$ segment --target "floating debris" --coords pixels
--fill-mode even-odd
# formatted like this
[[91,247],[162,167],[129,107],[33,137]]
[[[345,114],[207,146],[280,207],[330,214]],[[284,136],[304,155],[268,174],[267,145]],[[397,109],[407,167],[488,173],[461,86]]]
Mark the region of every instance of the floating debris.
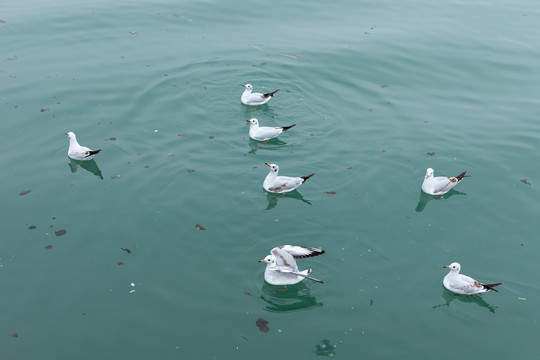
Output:
[[263,49],[259,47],[252,45],[251,46],[251,47],[266,53],[282,56],[293,58],[302,58],[302,56],[298,55],[292,55],[277,53],[270,52]]
[[430,156],[434,156],[435,154],[435,152],[427,152],[426,155]]
[[329,192],[323,192],[329,196],[337,195],[336,194],[336,192],[331,191]]
[[386,84],[384,84],[380,86],[382,87],[380,88],[387,88],[390,86]]
[[12,337],[17,338],[18,338],[18,334],[19,333],[15,332],[11,334]]
[[215,139],[215,137],[211,135],[210,137],[209,135],[209,139]]
[[44,112],[49,111],[49,108],[42,108],[41,107],[40,112]]
[[352,167],[351,166],[346,169],[348,170],[352,170]]
[[519,297],[518,300],[523,300],[524,301],[528,299],[526,298],[525,298]]
[[370,299],[370,305],[373,305],[374,302],[373,299]]
[[53,248],[53,245],[49,245],[45,246],[45,249],[49,250]]
[[62,230],[55,231],[55,235],[58,236],[62,236],[66,234],[67,232],[68,231],[64,229],[60,229]]
[[192,173],[195,172],[195,169],[188,169],[187,171],[188,173]]
[[18,194],[22,196],[29,194],[32,190],[23,190],[25,191],[22,191]]
[[169,158],[170,157],[176,155],[173,153],[168,153]]
[[104,141],[115,141],[118,139],[115,137],[110,137],[112,138],[104,139]]
[[253,296],[252,295],[249,291],[246,290],[244,293],[249,296]]
[[528,185],[531,186],[531,184],[526,180],[528,179],[521,179],[520,181],[523,183]]
[[176,136],[181,137],[182,137],[182,138],[186,136],[183,134],[179,134]]
[[38,228],[34,225],[32,225],[28,227],[30,228],[28,229],[32,230]]
[[150,166],[149,165],[145,165],[144,168],[150,168]]
[[206,230],[206,228],[199,224],[197,224],[195,225],[196,229],[201,230]]
[[248,338],[241,334],[240,335],[244,340],[248,341]]
[[264,66],[268,64],[265,62],[260,63],[261,66]]
[[262,333],[263,332],[267,332],[269,331],[269,327],[266,325],[270,323],[268,321],[261,318],[258,318],[256,321],[256,325]]
[[131,254],[131,250],[130,250],[126,248],[121,248],[121,250],[127,252],[129,254]]
[[138,35],[138,32],[134,31],[133,31],[128,32],[132,35]]
[[124,262],[120,261],[116,264],[120,266],[124,265]]

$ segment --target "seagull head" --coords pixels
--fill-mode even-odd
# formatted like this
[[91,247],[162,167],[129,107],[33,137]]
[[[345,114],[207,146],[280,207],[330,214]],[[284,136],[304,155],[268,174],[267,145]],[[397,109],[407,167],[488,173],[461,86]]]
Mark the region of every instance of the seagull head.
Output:
[[245,87],[247,90],[251,91],[253,88],[251,84],[246,84],[241,86]]
[[275,257],[272,255],[268,255],[263,259],[258,261],[260,262],[264,262],[270,264],[275,263]]
[[76,137],[74,133],[72,132],[66,132],[65,135],[66,135],[71,139],[75,139]]
[[434,173],[434,170],[432,168],[428,168],[426,172],[426,176],[425,177],[426,179],[432,177]]
[[277,174],[279,170],[279,168],[277,164],[272,164],[266,163],[264,164],[268,166],[269,168],[270,166],[270,171]]
[[253,118],[249,120],[245,120],[250,123],[252,124],[250,125],[258,125],[258,120],[255,118]]
[[453,263],[447,266],[444,266],[444,268],[446,268],[450,269],[450,271],[454,272],[458,272],[459,274],[460,268],[460,264],[456,262]]

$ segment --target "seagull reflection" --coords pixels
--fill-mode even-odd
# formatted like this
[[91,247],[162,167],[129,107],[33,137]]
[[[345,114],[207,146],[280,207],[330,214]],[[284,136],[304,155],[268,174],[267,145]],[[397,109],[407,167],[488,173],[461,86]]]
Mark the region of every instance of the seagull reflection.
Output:
[[263,148],[267,150],[277,150],[281,148],[283,146],[287,144],[287,143],[277,138],[274,138],[263,142],[259,141],[249,138],[249,145],[251,149],[248,154],[255,154],[258,150]]
[[288,193],[284,194],[271,193],[264,190],[262,191],[267,194],[266,195],[268,203],[268,207],[264,210],[270,210],[276,207],[279,199],[282,198],[289,199],[287,198],[299,200],[310,205],[312,205],[313,204],[309,201],[303,198],[303,196],[296,190],[292,191]]
[[435,196],[427,194],[420,190],[420,194],[418,203],[415,209],[416,212],[422,212],[426,206],[429,201],[434,200],[448,199],[450,197],[456,195],[467,195],[466,193],[457,191],[457,190],[452,189],[447,193],[443,195]]
[[315,354],[318,356],[334,357],[336,354],[336,345],[334,345],[327,339],[322,339],[316,346]]
[[473,296],[455,294],[443,287],[443,291],[442,296],[445,301],[446,302],[432,307],[435,308],[446,306],[450,306],[451,301],[457,300],[464,303],[475,303],[480,306],[488,309],[489,312],[495,313],[496,306],[495,308],[489,304],[482,298],[480,294],[476,294]]
[[95,160],[93,159],[89,161],[81,161],[70,159],[70,161],[68,164],[70,168],[72,173],[76,173],[79,168],[82,168],[92,173],[98,177],[103,180],[103,178],[102,173],[97,164]]
[[273,312],[285,312],[301,310],[323,306],[323,302],[318,302],[314,297],[310,295],[310,290],[304,282],[299,283],[294,285],[280,286],[271,285],[265,282],[263,283],[262,290],[261,299],[267,303],[266,310]]

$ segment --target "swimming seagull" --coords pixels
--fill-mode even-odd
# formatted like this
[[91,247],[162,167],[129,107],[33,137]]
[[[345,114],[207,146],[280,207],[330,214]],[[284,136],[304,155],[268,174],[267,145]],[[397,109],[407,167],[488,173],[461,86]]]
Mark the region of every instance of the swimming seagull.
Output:
[[69,142],[68,157],[75,160],[80,160],[81,164],[77,165],[77,166],[81,165],[83,161],[87,161],[92,159],[95,155],[99,153],[102,149],[92,150],[84,146],[82,146],[77,142],[76,135],[72,132],[65,133],[69,138]]
[[426,172],[425,178],[422,185],[422,190],[426,193],[430,195],[441,195],[445,194],[454,187],[465,177],[470,177],[470,175],[466,175],[467,171],[462,172],[462,173],[455,177],[433,177],[434,171],[432,168],[428,168]]
[[245,121],[251,123],[249,133],[249,135],[252,139],[260,141],[265,141],[276,137],[285,131],[295,126],[295,124],[289,126],[281,127],[260,127],[257,119],[253,118]]
[[279,89],[272,92],[263,94],[259,93],[252,93],[253,87],[251,84],[242,85],[245,89],[241,97],[241,102],[246,105],[260,105],[264,104],[270,100]]
[[269,173],[265,179],[263,185],[264,189],[269,192],[278,193],[284,193],[289,192],[294,190],[315,174],[313,173],[309,175],[300,177],[294,177],[278,176],[279,168],[277,164],[273,164],[265,163],[270,169]]
[[460,274],[460,263],[455,262],[447,266],[443,267],[450,269],[449,273],[444,277],[443,283],[444,287],[450,291],[458,294],[467,295],[472,295],[485,292],[492,290],[498,292],[494,287],[502,284],[503,283],[483,284],[472,278],[465,275]]
[[267,264],[264,275],[266,282],[273,285],[290,285],[298,283],[306,278],[323,284],[323,281],[307,276],[311,273],[311,269],[299,271],[295,259],[311,257],[322,255],[326,252],[321,249],[311,247],[288,245],[283,245],[272,249],[270,254],[258,262],[266,262]]

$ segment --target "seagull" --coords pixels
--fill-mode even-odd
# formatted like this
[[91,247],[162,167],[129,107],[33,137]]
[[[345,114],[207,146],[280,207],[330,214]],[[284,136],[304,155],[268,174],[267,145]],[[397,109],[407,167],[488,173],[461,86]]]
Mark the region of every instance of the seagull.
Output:
[[68,157],[75,160],[80,160],[81,164],[77,165],[77,167],[82,164],[82,161],[87,161],[92,159],[95,155],[99,153],[102,149],[96,150],[92,150],[86,147],[79,144],[76,139],[76,135],[72,132],[64,133],[69,136],[69,141]]
[[485,292],[492,290],[498,292],[494,287],[502,284],[503,283],[483,284],[472,278],[465,275],[460,274],[460,263],[455,262],[447,266],[443,267],[450,269],[449,273],[444,277],[443,283],[444,287],[450,291],[458,294],[467,295],[472,295]]
[[264,275],[266,282],[273,285],[292,285],[298,283],[306,278],[316,282],[323,283],[323,281],[307,276],[311,273],[311,269],[299,271],[295,259],[311,257],[322,255],[326,252],[321,249],[310,247],[291,245],[283,245],[272,249],[270,254],[258,262],[266,262],[267,264]]
[[433,177],[434,171],[432,168],[428,168],[426,172],[425,178],[422,185],[422,190],[426,193],[430,195],[441,195],[445,194],[454,187],[465,177],[469,177],[471,175],[466,175],[467,171],[462,172],[462,173],[455,177]]
[[245,121],[251,124],[249,132],[249,135],[252,139],[260,141],[265,141],[276,137],[285,131],[295,126],[295,124],[289,126],[281,127],[260,127],[257,119],[253,118]]
[[264,189],[269,192],[278,193],[284,193],[289,192],[294,190],[315,174],[313,173],[309,175],[300,177],[294,177],[278,176],[279,167],[277,164],[273,164],[265,163],[270,169],[269,173],[265,179],[263,185]]
[[263,94],[259,93],[252,93],[253,87],[250,83],[245,85],[241,85],[246,88],[245,89],[241,97],[241,102],[246,105],[260,105],[264,104],[270,100],[279,89],[272,92]]

